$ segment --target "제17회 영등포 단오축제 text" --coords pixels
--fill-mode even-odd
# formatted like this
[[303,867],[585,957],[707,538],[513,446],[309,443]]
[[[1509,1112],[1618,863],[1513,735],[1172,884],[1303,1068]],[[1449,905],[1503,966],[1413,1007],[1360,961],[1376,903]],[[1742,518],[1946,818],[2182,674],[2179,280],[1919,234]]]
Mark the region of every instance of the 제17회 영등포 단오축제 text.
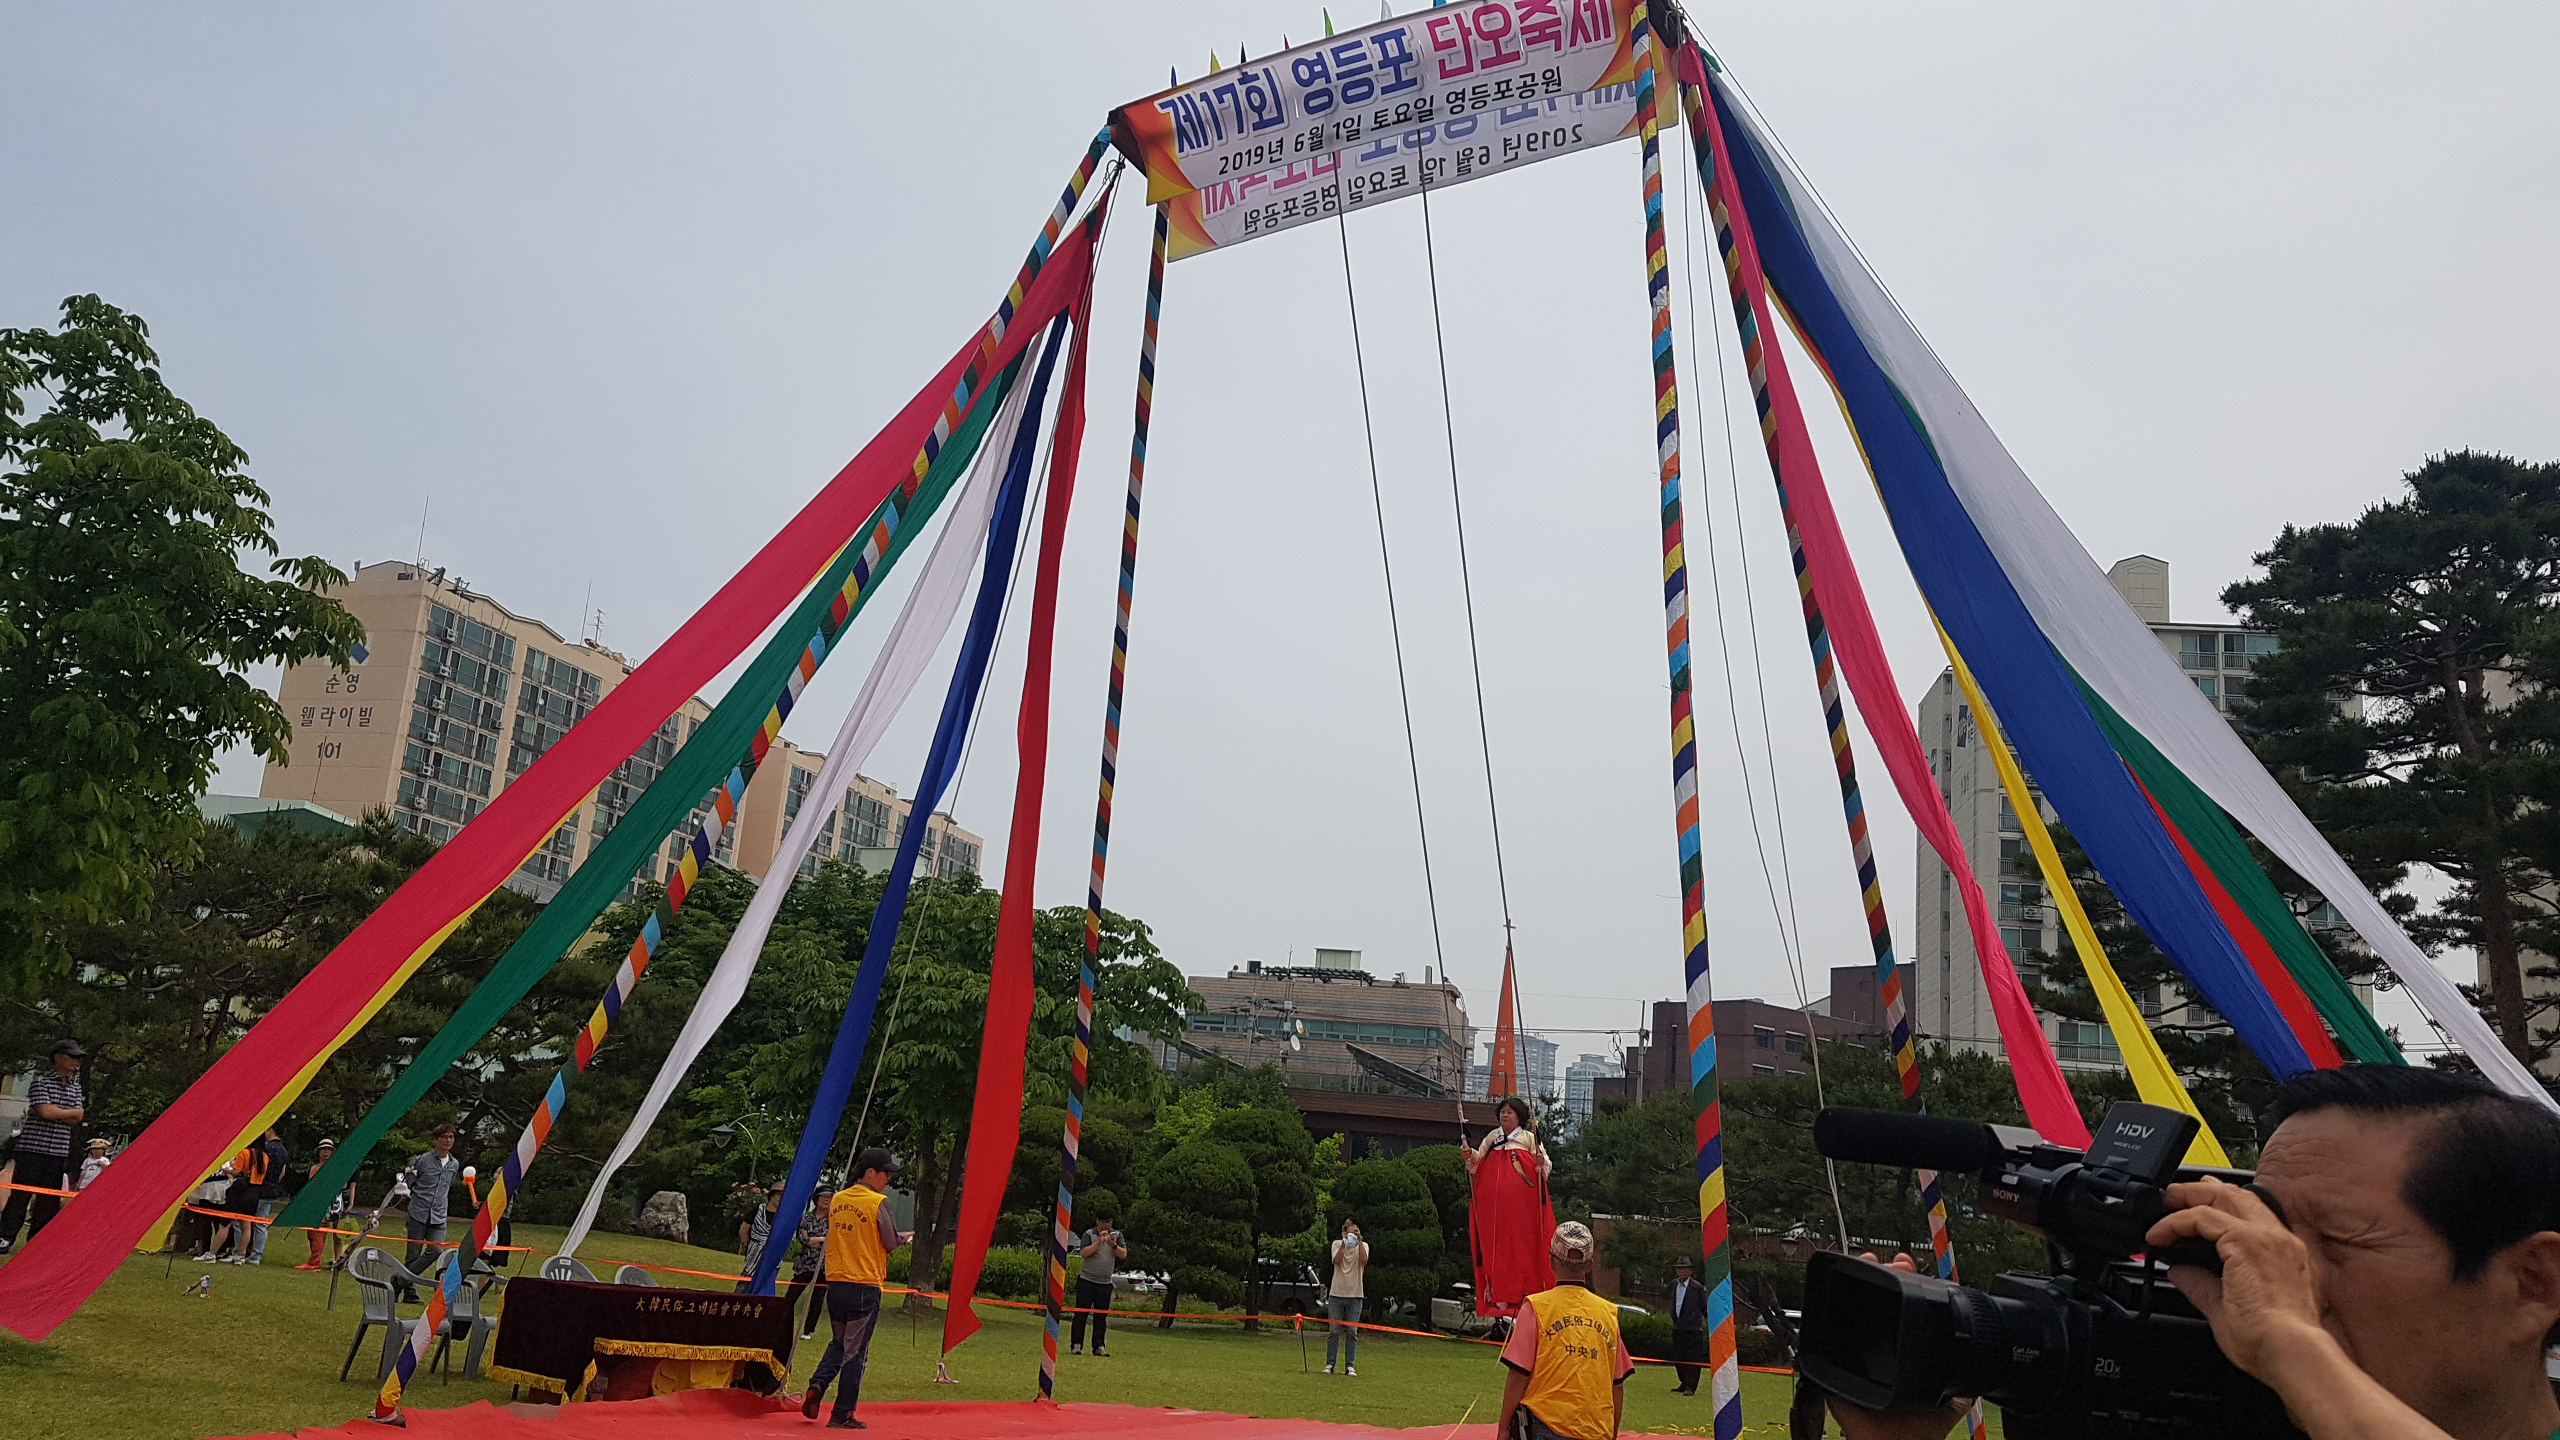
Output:
[[[0,22],[38,73],[5,104],[26,136],[0,309],[0,1126],[0,1431],[100,1437],[362,1431],[1304,1436],[2376,1436],[2530,1440],[2560,1432],[2560,655],[2560,401],[2524,385],[2560,300],[2534,241],[2559,227],[2547,16],[2328,14],[2307,33],[2244,17],[1722,12],[1658,0],[1415,0],[1364,12],[1147,6],[305,17],[28,13]],[[2223,576],[2209,619],[2172,592],[2170,554]]]

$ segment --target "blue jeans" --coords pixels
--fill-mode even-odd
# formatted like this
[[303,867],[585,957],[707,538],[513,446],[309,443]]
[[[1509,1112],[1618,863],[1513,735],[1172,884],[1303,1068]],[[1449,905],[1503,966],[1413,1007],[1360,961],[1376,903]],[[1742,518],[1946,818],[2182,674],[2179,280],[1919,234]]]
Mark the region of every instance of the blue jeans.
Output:
[[877,1286],[832,1280],[827,1287],[829,1315],[835,1321],[835,1334],[809,1383],[808,1394],[821,1397],[841,1372],[842,1381],[830,1417],[831,1421],[850,1417],[854,1413],[867,1364],[867,1354],[878,1320],[884,1292]]
[[[247,1264],[262,1264],[272,1227],[266,1223],[253,1224]],[[261,1200],[257,1205],[254,1213],[263,1220],[274,1215],[283,1203],[281,1197]]]
[[1342,1346],[1345,1365],[1356,1367],[1359,1330],[1350,1327],[1361,1321],[1366,1298],[1327,1295],[1326,1312],[1329,1325],[1327,1344],[1327,1367],[1332,1367],[1335,1362],[1337,1343]]

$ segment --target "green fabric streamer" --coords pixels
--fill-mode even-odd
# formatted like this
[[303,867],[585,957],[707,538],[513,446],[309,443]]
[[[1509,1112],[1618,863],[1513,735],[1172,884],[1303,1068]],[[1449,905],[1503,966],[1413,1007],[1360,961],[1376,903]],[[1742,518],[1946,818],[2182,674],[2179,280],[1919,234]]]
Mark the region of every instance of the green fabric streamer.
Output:
[[[662,774],[569,879],[487,977],[395,1080],[389,1092],[342,1141],[330,1162],[298,1192],[274,1223],[286,1226],[321,1224],[329,1197],[343,1189],[384,1134],[542,979],[618,897],[649,856],[751,752],[751,745],[813,635],[825,629],[831,642],[845,628],[828,625],[832,607],[859,559],[863,539],[892,517],[893,497],[860,530]],[[889,547],[845,619],[848,627],[969,465],[1020,368],[1018,360],[987,387],[935,461],[899,520]]]
[[2285,964],[2347,1055],[2366,1064],[2407,1064],[2405,1056],[2306,931],[2255,858],[2229,817],[2141,734],[2075,675],[2080,693],[2115,748]]

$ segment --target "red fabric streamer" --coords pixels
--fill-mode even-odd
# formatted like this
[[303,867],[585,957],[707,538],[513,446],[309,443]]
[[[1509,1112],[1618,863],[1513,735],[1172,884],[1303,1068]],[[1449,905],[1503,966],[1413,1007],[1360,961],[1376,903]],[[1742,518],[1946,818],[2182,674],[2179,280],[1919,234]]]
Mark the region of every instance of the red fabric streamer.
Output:
[[947,1354],[982,1326],[971,1304],[1016,1155],[1024,1090],[1027,1038],[1035,997],[1033,900],[1049,738],[1050,693],[1059,567],[1084,433],[1088,296],[1078,302],[1073,337],[1052,440],[1051,465],[1031,611],[1026,672],[1017,720],[1018,776],[975,1094],[950,1289],[957,1298],[946,1310],[942,1351]]
[[1516,1315],[1523,1299],[1555,1286],[1550,1247],[1556,1224],[1548,1186],[1535,1154],[1519,1149],[1499,1149],[1484,1157],[1474,1172],[1469,1217],[1476,1313],[1480,1316]]
[[[213,1170],[276,1097],[292,1094],[450,929],[508,878],[530,853],[683,702],[707,684],[791,604],[888,494],[905,479],[983,341],[980,330],[833,479],[706,604],[584,719],[334,950],[126,1149],[92,1187],[0,1270],[0,1327],[41,1341],[89,1297],[150,1228]],[[981,369],[990,375],[1087,289],[1092,238],[1076,226],[1060,243]]]
[[[1759,335],[1756,357],[1766,369],[1772,456],[1797,519],[1809,578],[1859,715],[1909,815],[1953,873],[2018,1091],[2032,1126],[2047,1140],[2080,1148],[2090,1144],[2089,1133],[2006,950],[1972,864],[1937,786],[1894,677],[1819,467],[1780,346],[1756,241],[1727,166],[1716,164],[1710,192],[1731,222],[1739,282],[1745,288]],[[1704,67],[1693,44],[1681,51],[1681,73],[1693,83],[1705,84]],[[1717,156],[1730,154],[1712,105],[1701,112]]]

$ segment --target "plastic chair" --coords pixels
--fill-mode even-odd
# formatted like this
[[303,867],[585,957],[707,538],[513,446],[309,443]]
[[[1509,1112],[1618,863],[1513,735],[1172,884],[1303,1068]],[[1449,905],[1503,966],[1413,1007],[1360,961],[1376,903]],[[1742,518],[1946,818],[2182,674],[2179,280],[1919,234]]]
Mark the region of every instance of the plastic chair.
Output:
[[416,1294],[432,1282],[413,1273],[381,1248],[367,1245],[359,1248],[347,1263],[347,1271],[359,1282],[362,1305],[360,1324],[342,1364],[341,1381],[347,1380],[355,1357],[368,1331],[377,1325],[385,1328],[376,1384],[389,1375],[396,1365],[396,1356],[419,1324],[419,1317],[399,1314],[400,1294]]
[[545,1260],[540,1273],[542,1278],[548,1280],[570,1280],[594,1283],[598,1280],[591,1270],[573,1256],[556,1254]]
[[[451,1381],[450,1350],[455,1339],[466,1341],[463,1377],[469,1381],[481,1376],[485,1348],[497,1321],[485,1311],[486,1284],[494,1277],[483,1265],[467,1274],[447,1312],[435,1353],[430,1359],[429,1369],[443,1368],[447,1384]],[[447,1264],[460,1263],[458,1256]]]
[[619,1266],[613,1283],[653,1287],[659,1287],[660,1284],[649,1271],[627,1264]]

